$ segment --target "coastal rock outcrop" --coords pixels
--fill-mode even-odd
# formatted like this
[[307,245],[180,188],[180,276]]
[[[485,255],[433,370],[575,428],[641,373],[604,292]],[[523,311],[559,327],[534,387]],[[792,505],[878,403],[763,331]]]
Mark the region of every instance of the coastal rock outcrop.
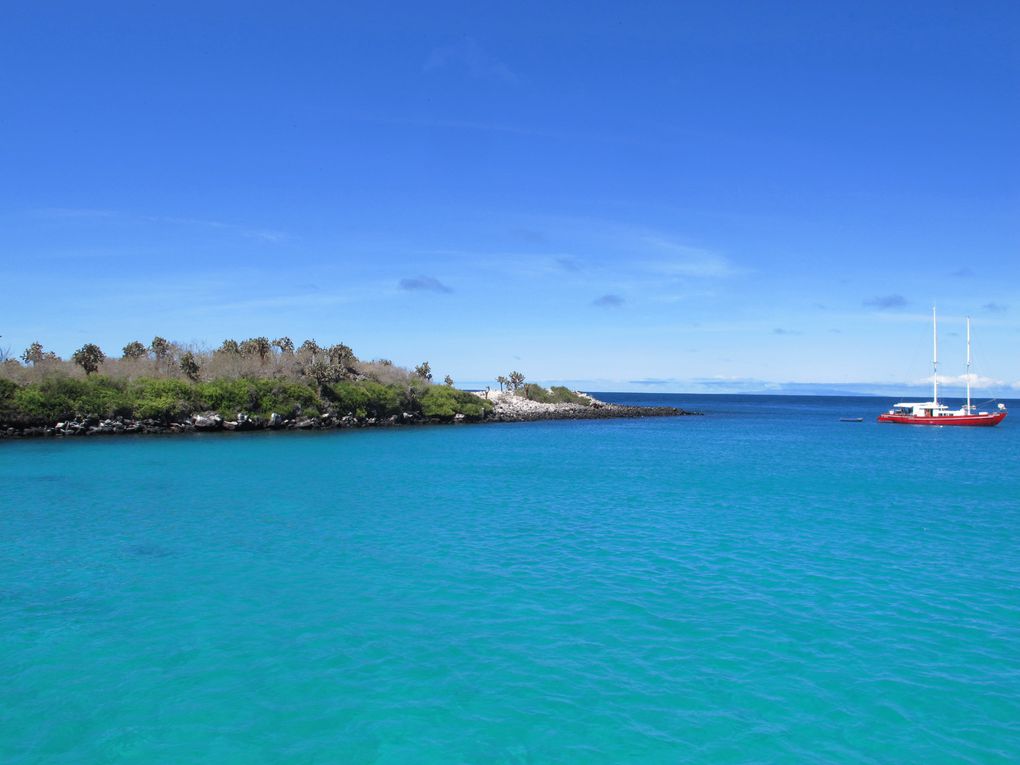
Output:
[[491,402],[493,407],[482,416],[470,416],[457,412],[447,417],[429,419],[420,413],[406,412],[384,417],[374,417],[343,414],[332,409],[316,416],[301,414],[288,418],[274,412],[266,419],[240,411],[234,420],[226,420],[219,413],[212,411],[197,412],[179,421],[165,421],[153,419],[108,418],[86,417],[58,421],[51,425],[38,425],[0,428],[0,438],[94,436],[101,435],[167,433],[208,433],[265,430],[320,430],[436,424],[522,422],[548,420],[683,416],[697,413],[671,407],[626,406],[600,401],[586,394],[572,394],[576,399],[570,403],[546,403],[534,401],[516,393],[487,391],[474,394]]
[[493,403],[493,412],[485,419],[489,421],[504,422],[518,422],[563,419],[600,419],[646,417],[679,416],[698,414],[674,407],[662,407],[628,406],[608,403],[594,398],[588,394],[576,393],[578,397],[586,399],[588,403],[546,403],[530,400],[516,393],[507,391],[499,392],[486,391],[475,393]]
[[206,412],[192,415],[191,423],[196,430],[205,431],[218,430],[223,428],[224,420],[220,415],[214,412]]

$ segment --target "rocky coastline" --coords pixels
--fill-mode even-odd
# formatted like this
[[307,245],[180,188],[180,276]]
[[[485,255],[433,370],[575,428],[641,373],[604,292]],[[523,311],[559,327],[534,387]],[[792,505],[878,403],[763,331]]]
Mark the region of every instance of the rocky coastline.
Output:
[[584,394],[590,401],[588,405],[569,403],[540,403],[507,393],[481,393],[475,394],[492,402],[494,408],[481,417],[468,417],[461,413],[445,419],[431,418],[406,412],[385,418],[344,416],[329,413],[318,416],[286,418],[276,412],[267,417],[250,416],[241,412],[233,419],[227,419],[215,412],[199,412],[179,421],[165,422],[153,419],[109,418],[87,417],[70,419],[49,425],[0,428],[0,438],[77,437],[87,436],[272,431],[312,431],[417,425],[530,422],[548,420],[579,420],[646,417],[675,417],[701,414],[671,407],[624,406],[602,402]]
[[493,405],[493,410],[485,417],[486,421],[497,422],[524,422],[545,420],[634,418],[643,417],[669,417],[695,415],[700,414],[673,407],[624,406],[601,401],[587,394],[579,393],[577,395],[587,400],[587,404],[571,403],[542,403],[508,392],[476,392],[477,395],[490,401]]

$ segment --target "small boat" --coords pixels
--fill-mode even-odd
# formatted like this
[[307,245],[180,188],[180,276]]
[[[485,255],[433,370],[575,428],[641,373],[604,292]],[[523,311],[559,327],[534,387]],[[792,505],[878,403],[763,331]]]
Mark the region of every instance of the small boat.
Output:
[[863,422],[864,418],[862,417],[844,417],[839,419],[842,422]]
[[891,410],[878,416],[878,422],[904,424],[950,426],[995,426],[1007,416],[1005,404],[999,403],[996,412],[975,411],[971,403],[971,377],[970,318],[967,323],[966,403],[961,409],[953,410],[938,401],[938,379],[937,372],[938,356],[937,316],[933,306],[933,396],[930,402],[906,402],[896,403]]

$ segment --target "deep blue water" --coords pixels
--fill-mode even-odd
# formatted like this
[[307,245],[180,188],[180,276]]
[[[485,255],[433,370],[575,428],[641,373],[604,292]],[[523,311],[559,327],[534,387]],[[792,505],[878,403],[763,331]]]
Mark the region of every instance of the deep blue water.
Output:
[[[614,395],[613,400],[674,404],[705,411],[705,417],[418,428],[353,432],[127,437],[0,444],[0,763],[898,763],[1015,762],[1020,751],[1020,408],[998,428],[921,428],[874,423],[887,398]],[[840,416],[866,416],[864,423],[839,423]]]

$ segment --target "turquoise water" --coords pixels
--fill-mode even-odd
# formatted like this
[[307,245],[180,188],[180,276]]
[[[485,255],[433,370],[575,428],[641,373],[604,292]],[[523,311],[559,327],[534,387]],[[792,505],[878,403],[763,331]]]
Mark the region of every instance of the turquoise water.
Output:
[[[447,427],[313,434],[246,434],[0,443],[0,763],[865,763],[1012,762],[1020,755],[1020,411],[994,429],[916,428],[872,423],[885,399],[621,396],[617,399],[686,405],[705,410],[704,418]],[[866,416],[862,424],[839,423],[839,416]]]

